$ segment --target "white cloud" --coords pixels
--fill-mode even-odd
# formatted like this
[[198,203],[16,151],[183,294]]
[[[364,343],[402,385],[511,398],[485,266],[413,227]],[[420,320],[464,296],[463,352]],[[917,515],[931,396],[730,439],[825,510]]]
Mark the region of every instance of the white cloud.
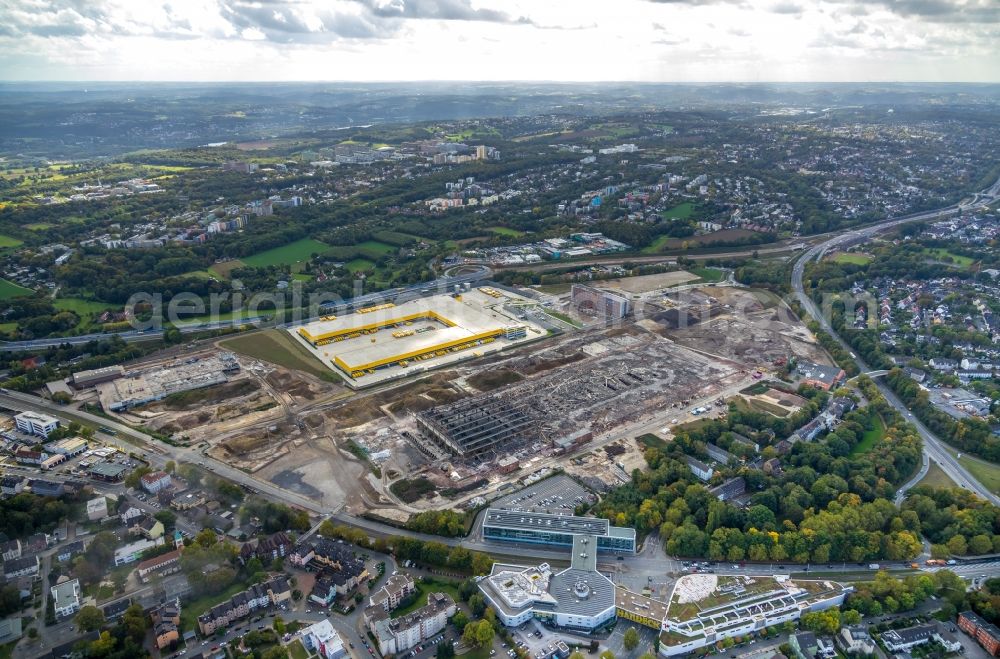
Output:
[[575,0],[121,0],[0,0],[0,76],[12,79],[205,80],[654,80],[702,81],[869,80],[1000,80],[999,2],[992,0]]

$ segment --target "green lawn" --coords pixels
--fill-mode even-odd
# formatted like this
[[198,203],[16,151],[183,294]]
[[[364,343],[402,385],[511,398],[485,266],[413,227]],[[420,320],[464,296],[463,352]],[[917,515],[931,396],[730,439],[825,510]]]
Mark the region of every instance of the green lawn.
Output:
[[13,282],[0,278],[0,301],[6,300],[33,294],[32,290],[21,286]]
[[858,253],[850,253],[840,252],[833,258],[834,262],[839,263],[859,265],[866,265],[873,259],[870,255]]
[[969,257],[957,255],[943,248],[926,248],[922,251],[929,256],[936,260],[944,260],[949,257],[954,264],[964,267],[967,267],[973,263],[973,259]]
[[641,250],[641,253],[646,254],[656,254],[663,250],[663,249],[669,241],[674,240],[673,237],[666,235],[660,235],[649,245]]
[[49,223],[41,222],[39,223],[33,223],[25,225],[24,224],[24,228],[33,231],[42,231],[51,228],[56,225]]
[[221,341],[221,346],[234,352],[292,369],[303,371],[324,379],[339,381],[338,377],[285,331],[276,329],[268,329]]
[[961,457],[956,457],[960,454],[954,449],[948,446],[947,450],[968,470],[970,474],[990,491],[996,494],[1000,494],[1000,465],[995,464],[970,455],[966,453],[961,453]]
[[650,433],[647,433],[636,437],[636,440],[643,448],[654,448],[662,451],[666,451],[669,445],[665,440],[654,434]]
[[24,243],[22,241],[13,237],[1,234],[0,235],[0,248],[7,248],[18,247]]
[[329,248],[326,244],[314,239],[302,239],[297,241],[247,257],[241,259],[243,263],[255,267],[264,267],[276,265],[291,265],[309,260],[312,254],[317,253],[322,254]]
[[358,244],[356,246],[360,251],[365,252],[372,253],[378,256],[390,253],[396,250],[397,248],[389,244],[374,240],[369,240]]
[[519,237],[524,235],[524,232],[513,229],[507,227],[497,226],[489,227],[488,230],[499,235],[510,237]]
[[867,429],[860,440],[852,449],[850,455],[854,456],[866,453],[872,449],[885,435],[885,425],[881,417],[876,417],[875,427]]
[[688,268],[687,271],[694,275],[696,275],[704,281],[713,283],[721,281],[725,275],[725,271],[720,269],[704,267],[697,267],[693,268]]
[[302,644],[300,640],[296,639],[286,647],[290,653],[291,659],[306,659],[310,656],[309,654]]
[[428,583],[422,580],[416,581],[416,588],[417,596],[408,606],[397,608],[391,612],[391,617],[396,618],[400,617],[426,605],[428,594],[435,592],[443,592],[449,594],[457,601],[461,600],[458,590],[459,585],[457,582],[435,579],[433,583]]
[[957,486],[951,479],[933,460],[930,464],[927,474],[916,484],[919,486],[926,486],[938,488],[953,488]]
[[694,209],[694,204],[691,202],[685,202],[659,213],[663,219],[688,219],[693,215]]
[[489,654],[491,646],[480,648],[473,648],[460,656],[466,659],[489,659],[490,655]]
[[345,263],[344,267],[348,270],[353,273],[364,271],[370,271],[374,270],[376,264],[370,260],[362,258],[357,258]]
[[53,301],[53,306],[60,310],[71,311],[81,316],[93,313],[100,313],[106,310],[118,308],[116,305],[110,303],[86,300],[79,298],[58,298]]
[[229,279],[230,276],[233,270],[247,266],[243,261],[237,259],[235,260],[228,261],[221,263],[217,263],[210,266],[207,271],[221,279]]

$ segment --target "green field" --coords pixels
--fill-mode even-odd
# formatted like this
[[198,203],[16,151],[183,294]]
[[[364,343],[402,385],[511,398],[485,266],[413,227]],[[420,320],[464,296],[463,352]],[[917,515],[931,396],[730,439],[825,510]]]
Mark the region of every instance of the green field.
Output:
[[655,434],[647,433],[636,437],[637,442],[641,447],[648,448],[653,448],[659,450],[666,451],[670,445],[664,440]]
[[972,258],[955,254],[943,248],[924,248],[923,253],[936,260],[943,260],[950,257],[952,263],[964,267],[970,266],[973,262]]
[[363,253],[369,253],[378,256],[394,252],[397,248],[385,243],[374,240],[370,240],[357,244],[356,248]]
[[24,228],[33,231],[40,231],[45,230],[51,228],[56,225],[49,223],[41,222],[39,223],[33,223],[25,225],[24,224]]
[[239,268],[245,267],[245,263],[239,260],[225,261],[227,262],[213,264],[208,270],[209,274],[220,279],[228,279],[230,276],[232,271]]
[[13,237],[1,234],[0,235],[0,248],[7,248],[18,247],[24,243],[22,241]]
[[655,254],[661,252],[666,246],[669,241],[674,240],[673,237],[666,235],[660,235],[649,245],[641,250],[641,253],[646,254]]
[[961,457],[957,457],[960,454],[954,449],[948,446],[947,450],[968,470],[970,474],[990,491],[996,494],[1000,494],[1000,465],[995,464],[970,455],[966,453],[961,453]]
[[364,271],[368,272],[374,270],[376,264],[370,260],[362,258],[357,258],[345,263],[344,267],[351,272],[355,273]]
[[290,653],[291,659],[306,659],[310,656],[309,652],[305,649],[300,640],[297,639],[290,643],[287,647]]
[[117,308],[117,305],[101,302],[86,300],[79,298],[58,298],[53,301],[53,306],[60,310],[73,312],[80,316],[84,316],[93,313],[100,313],[106,310],[112,310]]
[[299,370],[327,380],[340,381],[330,369],[325,368],[323,364],[285,331],[274,329],[269,329],[221,341],[220,345],[231,351],[292,369]]
[[871,450],[885,435],[885,425],[881,417],[876,417],[876,423],[874,428],[870,428],[863,434],[861,439],[852,449],[850,455],[853,456],[864,454]]
[[693,215],[694,209],[694,204],[690,202],[685,202],[659,213],[663,219],[688,219]]
[[6,300],[33,294],[32,290],[21,286],[13,282],[0,278],[0,300]]
[[863,266],[871,262],[872,258],[870,255],[858,253],[850,253],[840,252],[833,258],[834,262],[838,263],[859,265]]
[[513,229],[507,227],[497,226],[489,227],[488,230],[496,234],[508,237],[520,237],[524,235],[524,232]]
[[703,280],[703,281],[713,283],[721,281],[725,275],[725,271],[720,269],[704,267],[696,267],[694,268],[687,268],[687,271]]
[[428,583],[421,579],[416,582],[416,597],[411,601],[409,605],[395,609],[391,613],[391,618],[397,618],[402,616],[426,605],[428,594],[435,592],[443,592],[449,594],[458,602],[461,598],[458,591],[458,583],[454,582],[434,579],[433,583]]
[[243,263],[255,267],[265,267],[277,265],[291,265],[309,260],[312,254],[317,253],[321,254],[327,251],[328,247],[325,243],[312,239],[303,239],[241,259]]
[[919,486],[926,486],[938,488],[954,488],[956,485],[935,462],[931,461],[927,474],[916,484]]

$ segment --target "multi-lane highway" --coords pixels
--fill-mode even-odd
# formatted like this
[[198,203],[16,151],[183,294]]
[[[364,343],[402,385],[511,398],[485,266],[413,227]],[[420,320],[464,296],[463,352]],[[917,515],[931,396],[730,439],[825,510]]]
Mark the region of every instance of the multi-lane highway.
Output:
[[[879,223],[839,235],[815,245],[801,255],[793,266],[791,283],[794,294],[805,309],[819,324],[828,333],[848,351],[852,350],[831,326],[828,319],[804,290],[803,275],[806,264],[827,254],[830,250],[866,242],[877,233],[906,223],[923,220],[937,220],[971,208],[1000,199],[1000,179],[990,187],[976,195],[973,200],[935,211],[920,213]],[[947,450],[943,443],[916,418],[881,379],[874,380],[886,400],[915,426],[924,443],[924,463],[920,473],[901,488],[897,496],[897,502],[902,499],[906,491],[916,484],[929,467],[928,459],[934,461],[957,485],[970,490],[992,503],[1000,505],[1000,499],[973,477]],[[851,352],[862,371],[871,370],[865,362]]]

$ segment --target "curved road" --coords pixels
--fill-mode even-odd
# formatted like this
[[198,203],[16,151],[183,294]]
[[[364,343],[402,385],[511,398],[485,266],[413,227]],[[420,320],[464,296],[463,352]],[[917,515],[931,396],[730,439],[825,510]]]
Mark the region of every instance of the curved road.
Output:
[[[820,325],[828,333],[854,357],[853,349],[835,331],[812,299],[805,293],[803,281],[804,268],[807,263],[823,256],[833,248],[844,247],[865,242],[877,233],[913,221],[939,219],[973,207],[1000,199],[1000,179],[990,187],[977,195],[974,202],[962,203],[935,211],[926,212],[887,221],[840,235],[815,245],[801,255],[793,267],[791,284],[794,293],[803,307]],[[956,484],[999,506],[1000,499],[974,478],[946,449],[945,445],[918,420],[886,384],[878,379],[873,379],[887,401],[915,426],[923,441],[923,466],[916,476],[899,489],[896,500],[898,504],[905,497],[905,493],[917,483],[929,469],[929,460],[933,460]],[[871,371],[870,367],[859,357],[854,358],[862,371]]]

